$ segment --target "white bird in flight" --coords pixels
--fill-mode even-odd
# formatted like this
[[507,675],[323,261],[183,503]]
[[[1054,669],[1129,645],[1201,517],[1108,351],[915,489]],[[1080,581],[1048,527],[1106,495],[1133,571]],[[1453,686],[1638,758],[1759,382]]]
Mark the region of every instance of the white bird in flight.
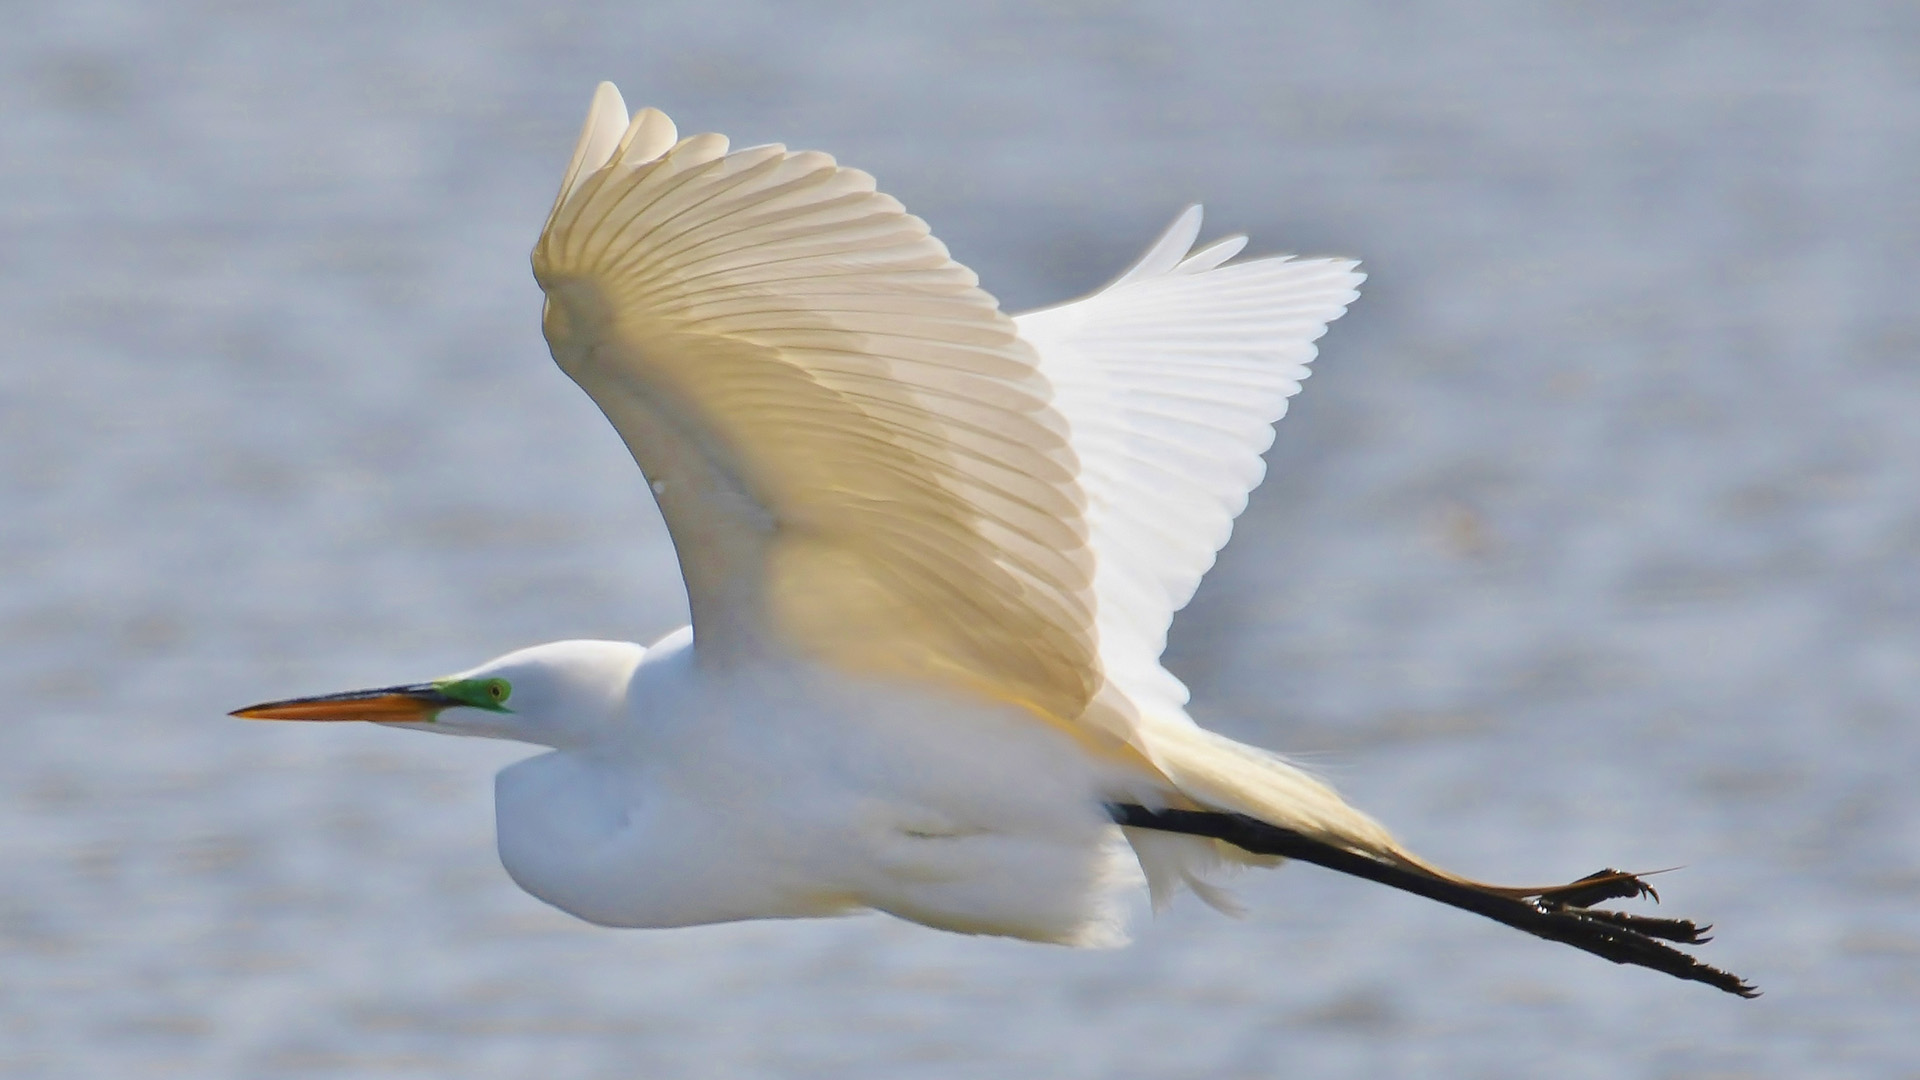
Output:
[[1752,987],[1663,943],[1699,943],[1703,927],[1590,906],[1653,891],[1634,875],[1608,870],[1557,888],[1495,888],[1447,873],[1404,850],[1382,826],[1286,759],[1197,727],[1184,710],[1188,690],[1159,663],[1171,616],[1188,602],[1265,470],[1261,457],[1329,322],[1341,316],[1362,278],[1350,260],[1273,257],[1234,263],[1239,236],[1192,251],[1202,216],[1193,206],[1113,284],[1081,300],[1009,318],[917,217],[830,156],[769,145],[734,151],[715,133],[683,138],[657,109],[629,118],[617,89],[601,83],[532,260],[552,355],[617,428],[658,500],[685,579],[693,625],[652,644],[570,640],[527,648],[434,682],[254,705],[233,715],[258,719],[363,720],[549,747],[497,776],[497,844],[506,871],[532,895],[594,924],[640,928],[879,911],[945,930],[1077,945],[1117,944],[1138,864],[1157,908],[1183,886],[1224,910],[1219,871],[1298,858],[1426,896],[1601,955],[1751,996]]

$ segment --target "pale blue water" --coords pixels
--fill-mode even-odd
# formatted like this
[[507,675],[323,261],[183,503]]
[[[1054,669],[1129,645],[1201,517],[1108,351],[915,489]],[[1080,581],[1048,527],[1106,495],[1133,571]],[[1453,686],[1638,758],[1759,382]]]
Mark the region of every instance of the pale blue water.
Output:
[[[1920,735],[1920,18],[1909,4],[1469,5],[920,4],[826,7],[729,4],[101,4],[7,4],[0,39],[0,814],[0,1074],[12,1077],[1920,1077]],[[545,356],[526,258],[595,79],[696,129],[822,148],[875,173],[1016,308],[1067,297],[1113,274],[1188,200],[1208,202],[1210,231],[1248,230],[1258,250],[1354,253],[1373,275],[1269,455],[1273,474],[1172,643],[1206,721],[1313,761],[1434,858],[1489,878],[1557,879],[1605,865],[1689,867],[1660,881],[1670,911],[1719,923],[1706,955],[1767,989],[1755,1003],[1599,960],[1307,866],[1245,880],[1244,922],[1184,904],[1123,952],[1089,953],[960,938],[881,919],[656,933],[599,931],[548,910],[510,885],[491,852],[490,773],[518,749],[387,731],[244,724],[221,714],[255,699],[429,677],[538,639],[658,634],[683,605],[662,530],[616,438]]]

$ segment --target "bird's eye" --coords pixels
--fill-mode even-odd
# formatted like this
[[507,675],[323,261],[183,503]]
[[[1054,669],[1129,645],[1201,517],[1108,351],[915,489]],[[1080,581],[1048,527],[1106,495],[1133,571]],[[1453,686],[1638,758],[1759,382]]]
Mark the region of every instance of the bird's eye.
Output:
[[507,680],[497,678],[488,680],[485,685],[486,692],[492,701],[496,703],[503,703],[508,700],[511,693],[511,686]]

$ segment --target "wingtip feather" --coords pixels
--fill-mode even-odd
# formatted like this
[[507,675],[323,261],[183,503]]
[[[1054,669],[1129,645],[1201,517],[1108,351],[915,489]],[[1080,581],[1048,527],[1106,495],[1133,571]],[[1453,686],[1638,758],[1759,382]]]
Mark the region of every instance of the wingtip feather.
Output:
[[627,109],[619,91],[613,83],[603,80],[596,87],[583,125],[553,207],[556,214],[583,180],[609,161],[629,129]]
[[1223,238],[1182,259],[1171,272],[1179,274],[1194,274],[1217,268],[1241,252],[1249,242],[1245,235],[1235,235]]
[[1162,275],[1174,269],[1191,250],[1198,236],[1203,217],[1203,206],[1193,203],[1182,211],[1138,261],[1106,288],[1110,289],[1140,279]]
[[[659,109],[648,107],[635,114],[627,125],[619,143],[606,160],[617,160],[630,165],[639,165],[656,159],[674,147],[679,139],[677,127],[671,119]],[[712,136],[720,139],[719,154],[725,154],[726,144],[723,137]]]

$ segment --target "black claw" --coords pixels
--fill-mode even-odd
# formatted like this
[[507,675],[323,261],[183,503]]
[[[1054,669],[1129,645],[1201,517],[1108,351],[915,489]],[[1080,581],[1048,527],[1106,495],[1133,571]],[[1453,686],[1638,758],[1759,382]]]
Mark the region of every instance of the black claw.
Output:
[[1608,900],[1650,898],[1658,904],[1659,898],[1653,887],[1634,874],[1607,868],[1581,878],[1567,885],[1545,891],[1539,894],[1544,899],[1550,899],[1572,907],[1590,907]]
[[1341,848],[1245,815],[1205,811],[1153,810],[1134,804],[1116,804],[1108,807],[1112,819],[1124,826],[1211,837],[1231,843],[1253,853],[1296,859],[1373,881],[1466,910],[1538,936],[1572,946],[1620,964],[1633,964],[1688,980],[1699,981],[1744,998],[1759,997],[1759,991],[1739,977],[1707,965],[1663,942],[1703,944],[1708,926],[1698,926],[1686,920],[1651,918],[1589,907],[1605,899],[1658,898],[1654,890],[1636,876],[1607,869],[1531,899],[1518,899]]

